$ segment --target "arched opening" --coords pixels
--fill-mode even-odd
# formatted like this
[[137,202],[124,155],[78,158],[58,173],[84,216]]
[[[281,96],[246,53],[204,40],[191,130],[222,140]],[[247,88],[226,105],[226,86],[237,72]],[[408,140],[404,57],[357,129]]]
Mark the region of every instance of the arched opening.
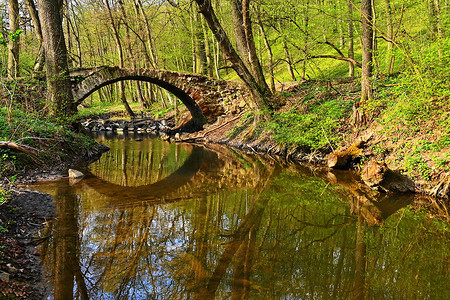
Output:
[[[184,126],[198,130],[206,123],[206,119],[200,107],[188,93],[176,86],[160,79],[146,76],[136,75],[130,75],[128,76],[124,76],[113,78],[99,78],[96,80],[88,80],[88,82],[83,81],[74,88],[74,94],[76,94],[76,105],[80,104],[89,96],[96,91],[103,87],[120,81],[133,80],[152,83],[170,92],[184,104],[189,111],[192,117],[191,121]],[[96,76],[94,74],[90,76]]]

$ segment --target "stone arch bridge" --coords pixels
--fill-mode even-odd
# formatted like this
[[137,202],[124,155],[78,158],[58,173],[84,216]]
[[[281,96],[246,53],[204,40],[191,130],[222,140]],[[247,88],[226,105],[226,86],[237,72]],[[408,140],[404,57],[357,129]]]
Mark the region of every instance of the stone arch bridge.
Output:
[[73,94],[77,105],[82,103],[87,97],[100,88],[119,81],[128,80],[135,80],[153,83],[165,89],[173,94],[182,101],[190,112],[194,126],[199,127],[206,123],[211,123],[215,121],[217,117],[225,112],[225,103],[236,103],[239,98],[245,98],[250,97],[250,94],[244,86],[238,82],[219,80],[199,75],[181,73],[163,70],[139,69],[127,69],[116,67],[101,66],[101,67],[72,69],[70,72]]

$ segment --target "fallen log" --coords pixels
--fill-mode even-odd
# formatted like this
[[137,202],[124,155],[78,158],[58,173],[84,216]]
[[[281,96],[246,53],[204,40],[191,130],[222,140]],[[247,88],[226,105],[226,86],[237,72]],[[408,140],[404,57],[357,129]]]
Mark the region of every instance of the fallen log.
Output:
[[347,149],[339,151],[335,151],[328,156],[328,164],[327,162],[328,167],[338,169],[349,169],[350,165],[356,158],[360,157],[362,153],[362,149],[367,142],[372,138],[372,134],[365,137],[361,137],[355,142],[350,146]]
[[348,168],[350,163],[360,156],[362,152],[362,149],[360,148],[364,143],[360,141],[356,142],[346,149],[342,151],[335,151],[328,156],[328,167],[332,168],[341,169],[346,169]]
[[35,162],[40,162],[36,154],[32,151],[28,149],[23,146],[16,144],[18,143],[7,141],[0,141],[0,149],[5,149],[24,153],[31,157]]

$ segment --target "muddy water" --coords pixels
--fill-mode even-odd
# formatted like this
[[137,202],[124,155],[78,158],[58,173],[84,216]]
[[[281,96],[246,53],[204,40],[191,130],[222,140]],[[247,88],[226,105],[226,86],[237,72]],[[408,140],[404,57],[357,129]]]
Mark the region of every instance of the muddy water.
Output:
[[367,191],[347,173],[331,173],[245,155],[226,148],[209,149],[185,144],[171,144],[147,136],[129,135],[112,137],[98,136],[99,140],[111,147],[111,151],[84,171],[87,175],[81,182],[65,179],[31,187],[53,194],[59,215],[42,233],[41,255],[51,293],[48,298],[66,299],[450,299],[448,225],[412,208],[410,196],[380,197]]

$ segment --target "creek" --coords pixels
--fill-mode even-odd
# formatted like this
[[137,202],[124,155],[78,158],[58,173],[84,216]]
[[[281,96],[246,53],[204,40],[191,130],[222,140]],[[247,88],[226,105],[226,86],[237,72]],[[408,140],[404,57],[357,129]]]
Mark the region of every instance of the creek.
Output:
[[29,187],[52,194],[58,214],[39,234],[41,258],[50,290],[49,299],[338,299],[450,299],[449,276],[449,238],[447,224],[412,206],[414,195],[376,196],[364,190],[350,172],[329,173],[321,168],[304,166],[246,154],[225,147],[169,143],[147,135],[130,133],[121,135],[98,134],[97,139],[112,149],[83,171],[87,176],[81,180],[67,179],[36,184]]

